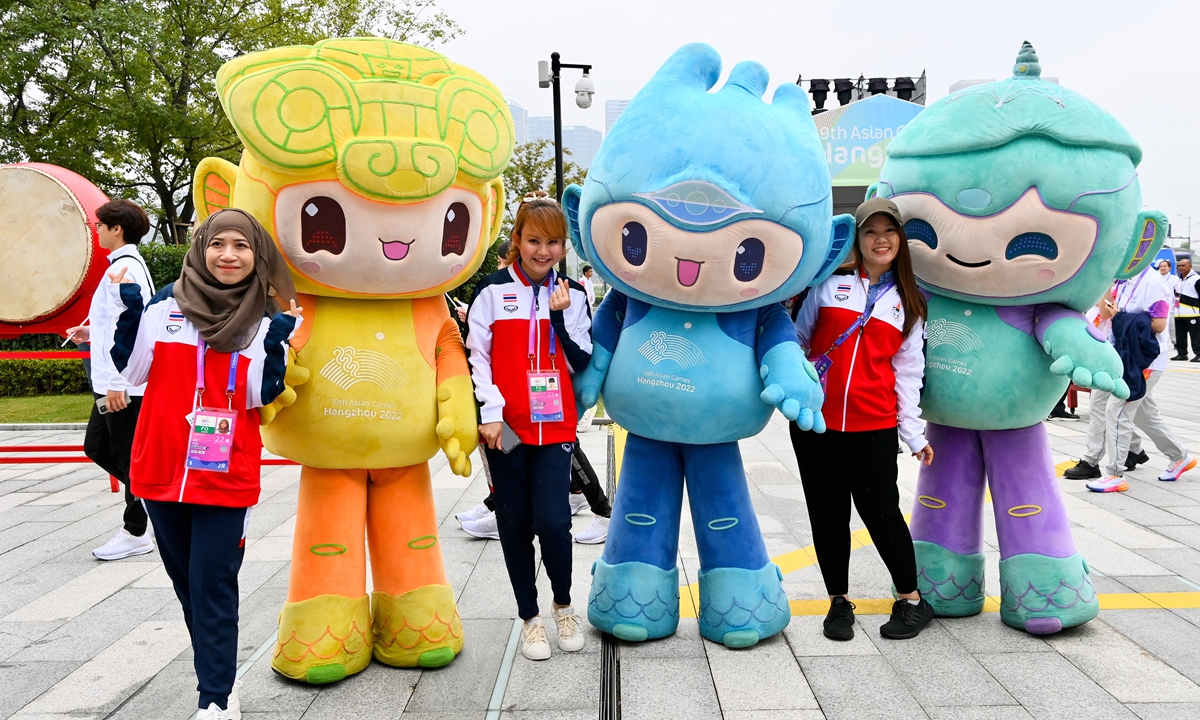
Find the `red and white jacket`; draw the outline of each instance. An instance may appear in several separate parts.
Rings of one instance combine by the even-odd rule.
[[[117,294],[126,309],[118,320],[112,355],[113,362],[131,385],[147,384],[132,448],[130,467],[130,491],[137,497],[150,500],[230,507],[252,507],[259,500],[262,447],[258,408],[271,403],[284,387],[288,342],[301,320],[284,314],[262,320],[254,340],[239,355],[232,407],[237,413],[229,472],[224,473],[186,468],[190,428],[188,417],[196,406],[198,329],[184,317],[173,296],[173,284],[163,288],[143,310],[136,284],[112,284],[109,291]],[[226,393],[232,355],[208,348],[205,354],[203,405],[212,408],[228,408]]]
[[[532,423],[530,415],[527,373],[531,369],[528,350],[531,309],[535,301],[535,291],[523,276],[510,266],[488,276],[477,285],[468,312],[468,331],[465,342],[482,423],[506,421],[524,444],[539,445],[574,442],[576,438],[577,414],[570,374],[583,370],[589,362],[592,349],[590,311],[585,290],[579,283],[569,279],[570,306],[564,310],[551,312],[549,306],[550,289],[543,283],[538,285],[535,337],[537,370],[550,369],[549,335],[552,322],[556,335],[556,367],[560,372],[564,410],[563,421]]]
[[[918,320],[905,337],[903,333],[905,313],[897,287],[892,287],[879,297],[867,322],[828,356],[833,362],[826,375],[826,397],[822,411],[829,429],[846,432],[867,431],[898,427],[900,436],[914,453],[927,445],[919,407],[925,364],[923,345],[924,321]],[[810,359],[824,354],[837,338],[850,327],[866,308],[870,279],[853,273],[833,275],[810,291],[798,313],[795,322],[799,343]]]

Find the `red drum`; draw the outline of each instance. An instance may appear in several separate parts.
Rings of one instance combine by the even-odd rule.
[[[65,336],[66,328],[81,324],[87,316],[92,293],[107,270],[107,252],[100,247],[95,229],[96,209],[109,200],[99,188],[79,175],[61,167],[40,163],[21,163],[0,167],[0,289],[0,338],[17,336],[28,333],[56,333]]]

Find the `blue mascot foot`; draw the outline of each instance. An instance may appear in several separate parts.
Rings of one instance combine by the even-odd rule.
[[[915,540],[914,545],[918,575],[918,588],[921,594],[932,606],[938,617],[964,617],[978,614],[982,611],[985,599],[984,587],[985,557],[982,553],[963,555],[931,542]]]
[[[1096,617],[1099,611],[1099,602],[1090,578],[1087,563],[1078,552],[1064,559],[1029,553],[1016,555],[1000,562],[1001,605],[1000,612],[1002,621],[1009,626],[1039,635],[1052,634],[1064,629],[1082,624]]]
[[[781,632],[789,623],[791,615],[787,596],[782,587],[782,575],[775,563],[769,563],[759,570],[750,570],[739,568],[718,568],[699,574],[700,607],[699,628],[702,636],[731,648],[749,647],[761,640]]]
[[[679,589],[678,568],[664,569],[642,562],[628,562],[611,565],[599,558],[592,566],[593,579],[588,602],[588,620],[594,627],[624,640],[637,642],[669,636],[676,631],[679,620]]]

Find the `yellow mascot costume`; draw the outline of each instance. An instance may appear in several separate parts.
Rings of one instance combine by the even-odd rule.
[[[372,656],[389,665],[435,667],[451,662],[463,646],[462,626],[441,556],[428,461],[441,447],[454,473],[470,476],[469,452],[477,444],[475,403],[462,341],[442,296],[474,274],[497,235],[504,205],[501,175],[513,151],[512,119],[498,89],[480,75],[427,48],[381,39],[331,39],[312,46],[285,47],[246,55],[223,65],[216,78],[221,102],[245,149],[239,166],[211,157],[199,163],[193,193],[200,218],[229,205],[250,211],[271,232],[290,265],[307,321],[292,342],[295,357],[286,374],[288,389],[262,412],[266,448],[303,464],[288,597],[280,616],[273,666],[282,675],[311,683],[334,682],[367,667]],[[367,596],[364,533],[370,552],[373,592]]]

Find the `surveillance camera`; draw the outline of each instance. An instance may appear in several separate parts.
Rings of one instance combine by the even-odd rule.
[[[585,72],[582,77],[577,83],[575,88],[576,96],[576,103],[579,108],[586,109],[590,107],[592,103],[592,97],[595,93],[595,85],[589,75]]]
[[[549,88],[551,83],[549,63],[543,60],[538,62],[538,66],[539,88]]]

